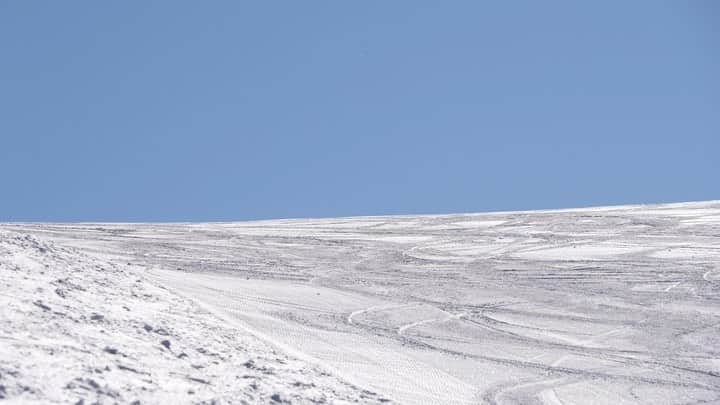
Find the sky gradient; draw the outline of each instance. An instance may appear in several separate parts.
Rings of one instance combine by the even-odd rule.
[[[4,1],[0,10],[0,221],[195,221],[394,214],[470,212],[720,199],[720,7],[713,1],[502,2],[417,1],[309,2],[165,1],[96,2]]]

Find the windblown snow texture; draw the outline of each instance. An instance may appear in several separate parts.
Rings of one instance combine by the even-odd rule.
[[[0,399],[22,402],[187,403],[215,401],[219,403],[290,403],[527,404],[531,403],[658,404],[714,403],[720,401],[720,201],[652,206],[630,206],[568,210],[459,215],[376,217],[222,223],[150,224],[0,224]]]

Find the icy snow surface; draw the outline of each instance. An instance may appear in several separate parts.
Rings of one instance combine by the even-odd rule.
[[[184,403],[200,402],[275,403],[534,404],[675,404],[718,403],[720,394],[720,201],[663,205],[481,214],[288,220],[224,223],[134,224],[1,224],[0,234],[0,399],[23,402]]]

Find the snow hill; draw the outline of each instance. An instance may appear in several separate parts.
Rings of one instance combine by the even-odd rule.
[[[563,404],[683,404],[720,402],[720,201],[692,203],[504,213],[258,221],[229,223],[113,224],[6,223],[0,225],[0,401],[11,403],[242,403]]]

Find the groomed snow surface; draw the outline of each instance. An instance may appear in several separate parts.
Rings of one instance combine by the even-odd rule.
[[[261,221],[236,223],[136,224],[0,224],[0,401],[13,403],[361,403],[444,404],[678,404],[720,403],[720,202],[712,202],[507,213]]]

